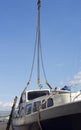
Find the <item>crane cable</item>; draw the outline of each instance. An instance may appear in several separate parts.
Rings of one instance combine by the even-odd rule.
[[[27,83],[27,87],[30,83],[33,71],[35,59],[36,51],[37,38],[37,30],[36,32],[36,36],[35,43],[34,52],[33,59],[32,63],[31,70],[28,82]]]
[[[38,77],[37,75],[38,79],[37,82],[39,86],[40,84],[40,10],[41,4],[40,0],[38,0],[38,4],[37,2],[38,8],[38,48],[37,46],[38,50],[37,61],[37,67]]]
[[[32,75],[34,66],[36,51],[36,45],[38,45],[37,47],[38,47],[38,53],[37,57],[38,55],[37,60],[37,66],[38,64],[37,69],[38,74],[37,78],[38,76],[37,82],[40,88],[40,83],[41,85],[40,80],[40,59],[41,57],[41,62],[43,71],[44,77],[46,81],[46,84],[50,87],[48,88],[52,89],[51,85],[49,84],[47,80],[45,71],[43,62],[42,51],[41,43],[40,36],[40,12],[41,2],[42,1],[38,0],[38,4],[37,2],[38,8],[38,20],[37,24],[38,22],[37,27],[36,35],[35,44],[34,51],[33,60],[32,64],[31,71],[28,82],[27,83],[27,87],[30,83],[30,82]],[[38,40],[38,44],[37,43],[37,38]]]

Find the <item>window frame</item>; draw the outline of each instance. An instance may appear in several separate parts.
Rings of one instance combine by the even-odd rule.
[[[49,98],[47,101],[47,108],[50,107],[52,107],[54,104],[54,102],[52,98]],[[50,101],[51,101],[51,102],[50,103]]]
[[[33,104],[33,112],[37,112],[38,111],[41,104],[41,101],[35,101]]]
[[[26,105],[26,115],[28,115],[32,113],[32,103],[30,103]]]

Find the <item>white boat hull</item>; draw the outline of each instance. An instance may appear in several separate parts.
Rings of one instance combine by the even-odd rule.
[[[13,119],[12,124],[13,130],[54,130],[52,129],[58,130],[62,129],[63,130],[67,129],[68,130],[81,130],[81,101],[77,102],[69,103],[67,104],[55,107],[52,107],[48,109],[46,109],[42,111],[35,113],[28,118],[29,117],[25,117],[23,118],[24,117],[17,119]]]

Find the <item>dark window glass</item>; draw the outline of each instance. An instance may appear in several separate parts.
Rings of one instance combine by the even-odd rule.
[[[34,110],[34,112],[38,111],[41,104],[41,101],[36,101],[38,102],[34,102],[33,112]]]
[[[35,92],[28,92],[28,100],[33,100],[34,99],[42,96],[49,95],[49,91],[35,91],[37,92],[33,91]]]
[[[50,97],[47,101],[47,107],[53,106],[53,99],[51,98]]]
[[[46,101],[44,100],[42,100],[42,109],[45,109],[46,107]]]
[[[32,104],[28,104],[26,107],[26,114],[30,114],[32,111]]]

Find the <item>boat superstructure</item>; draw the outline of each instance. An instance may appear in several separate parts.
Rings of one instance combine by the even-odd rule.
[[[33,91],[33,90],[31,91],[26,91],[22,94],[22,98],[19,106],[17,110],[14,112],[13,117],[13,122],[12,122],[14,130],[19,130],[23,129],[23,130],[27,129],[28,130],[30,129],[35,130],[41,130],[39,129],[45,130],[49,130],[49,129],[54,127],[56,128],[60,127],[64,127],[65,130],[65,128],[68,120],[71,120],[67,127],[70,129],[72,129],[74,120],[80,120],[81,114],[81,92],[73,93],[67,90],[55,90],[51,92],[47,91],[49,90]],[[57,120],[61,122],[62,121],[62,117],[64,121],[66,120],[66,123],[63,125],[65,126],[59,126],[54,123]],[[78,128],[80,127],[80,123],[77,127]],[[74,127],[73,130],[75,130],[76,127]],[[58,123],[59,125],[59,122]]]

